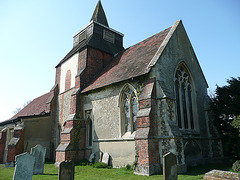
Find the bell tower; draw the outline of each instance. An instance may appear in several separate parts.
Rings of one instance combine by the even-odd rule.
[[[56,164],[66,160],[79,160],[84,158],[91,152],[86,152],[84,149],[86,145],[85,121],[80,118],[83,113],[81,110],[83,105],[81,99],[81,90],[85,88],[93,79],[96,75],[102,71],[115,54],[123,50],[123,34],[109,27],[109,25],[103,8],[100,0],[99,0],[94,11],[89,23],[82,29],[73,36],[73,47],[70,51],[59,63],[56,67],[56,83],[59,87],[60,91],[58,98],[61,102],[58,103],[60,104],[59,111],[59,122],[62,126],[61,141],[56,151]],[[81,125],[81,132],[78,143],[74,142],[73,144],[74,139],[78,139],[75,134]]]

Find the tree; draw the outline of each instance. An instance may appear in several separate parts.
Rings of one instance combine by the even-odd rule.
[[[31,100],[27,100],[23,105],[22,107],[19,107],[14,110],[13,111],[14,116],[16,114],[20,111],[31,102]]]
[[[236,117],[235,117],[232,123],[232,126],[237,129],[238,129],[239,133],[240,131],[240,116]]]
[[[240,136],[239,138],[240,132],[240,81],[240,77],[236,78],[232,78],[229,80],[227,80],[228,85],[222,86],[224,87],[218,87],[217,85],[216,91],[216,95],[212,99],[212,109],[215,115],[215,124],[217,127],[222,138],[224,154],[226,156],[230,156],[238,158],[240,158]]]

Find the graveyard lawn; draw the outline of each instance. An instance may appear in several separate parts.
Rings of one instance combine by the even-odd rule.
[[[163,179],[163,175],[154,175],[149,177],[145,176],[138,176],[133,174],[133,171],[129,170],[126,170],[126,168],[116,169],[112,169],[94,168],[91,166],[75,166],[75,180],[80,179],[105,179],[103,180],[110,179]],[[206,173],[214,169],[225,170],[227,171],[231,169],[231,164],[227,163],[223,163],[225,164],[213,164],[205,166],[200,166],[192,167],[188,168],[188,172],[182,175],[178,175],[178,179],[191,180],[198,179],[202,179],[205,173]],[[52,179],[58,179],[58,168],[54,168],[54,163],[45,163],[44,171],[44,175],[33,175],[33,180]],[[0,179],[3,180],[8,180],[12,179],[14,172],[14,168],[6,168],[1,163],[0,168]]]

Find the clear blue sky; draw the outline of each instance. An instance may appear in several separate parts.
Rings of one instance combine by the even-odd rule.
[[[98,0],[10,0],[0,0],[0,121],[8,119],[13,115],[12,111],[21,106],[27,101],[49,92],[55,81],[55,67],[60,60],[69,52],[72,47],[73,35],[89,23]],[[209,85],[209,89],[213,92],[217,85],[222,86],[226,84],[227,78],[240,76],[240,0],[147,0],[102,0],[103,7],[107,16],[110,27],[124,34],[124,48],[128,47],[160,31],[173,25],[177,20],[182,19],[184,25]]]

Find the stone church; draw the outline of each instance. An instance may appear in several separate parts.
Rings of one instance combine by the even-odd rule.
[[[186,166],[207,162],[222,157],[221,141],[212,122],[211,114],[207,92],[208,85],[181,20],[176,22],[170,27],[128,48],[123,47],[123,34],[110,28],[100,0],[99,0],[89,23],[73,36],[73,47],[69,52],[56,66],[55,84],[50,92],[35,99],[12,118],[0,123],[0,163],[5,163],[7,167],[14,165],[14,158],[17,154],[28,151],[37,144],[41,144],[47,148],[46,158],[55,159],[56,165],[65,160],[71,160],[78,161],[82,159],[88,159],[92,153],[100,152],[109,153],[111,166],[118,167],[135,164],[135,174],[148,175],[160,173],[162,168],[162,156],[168,152],[173,152],[177,156],[178,172],[186,172]]]

